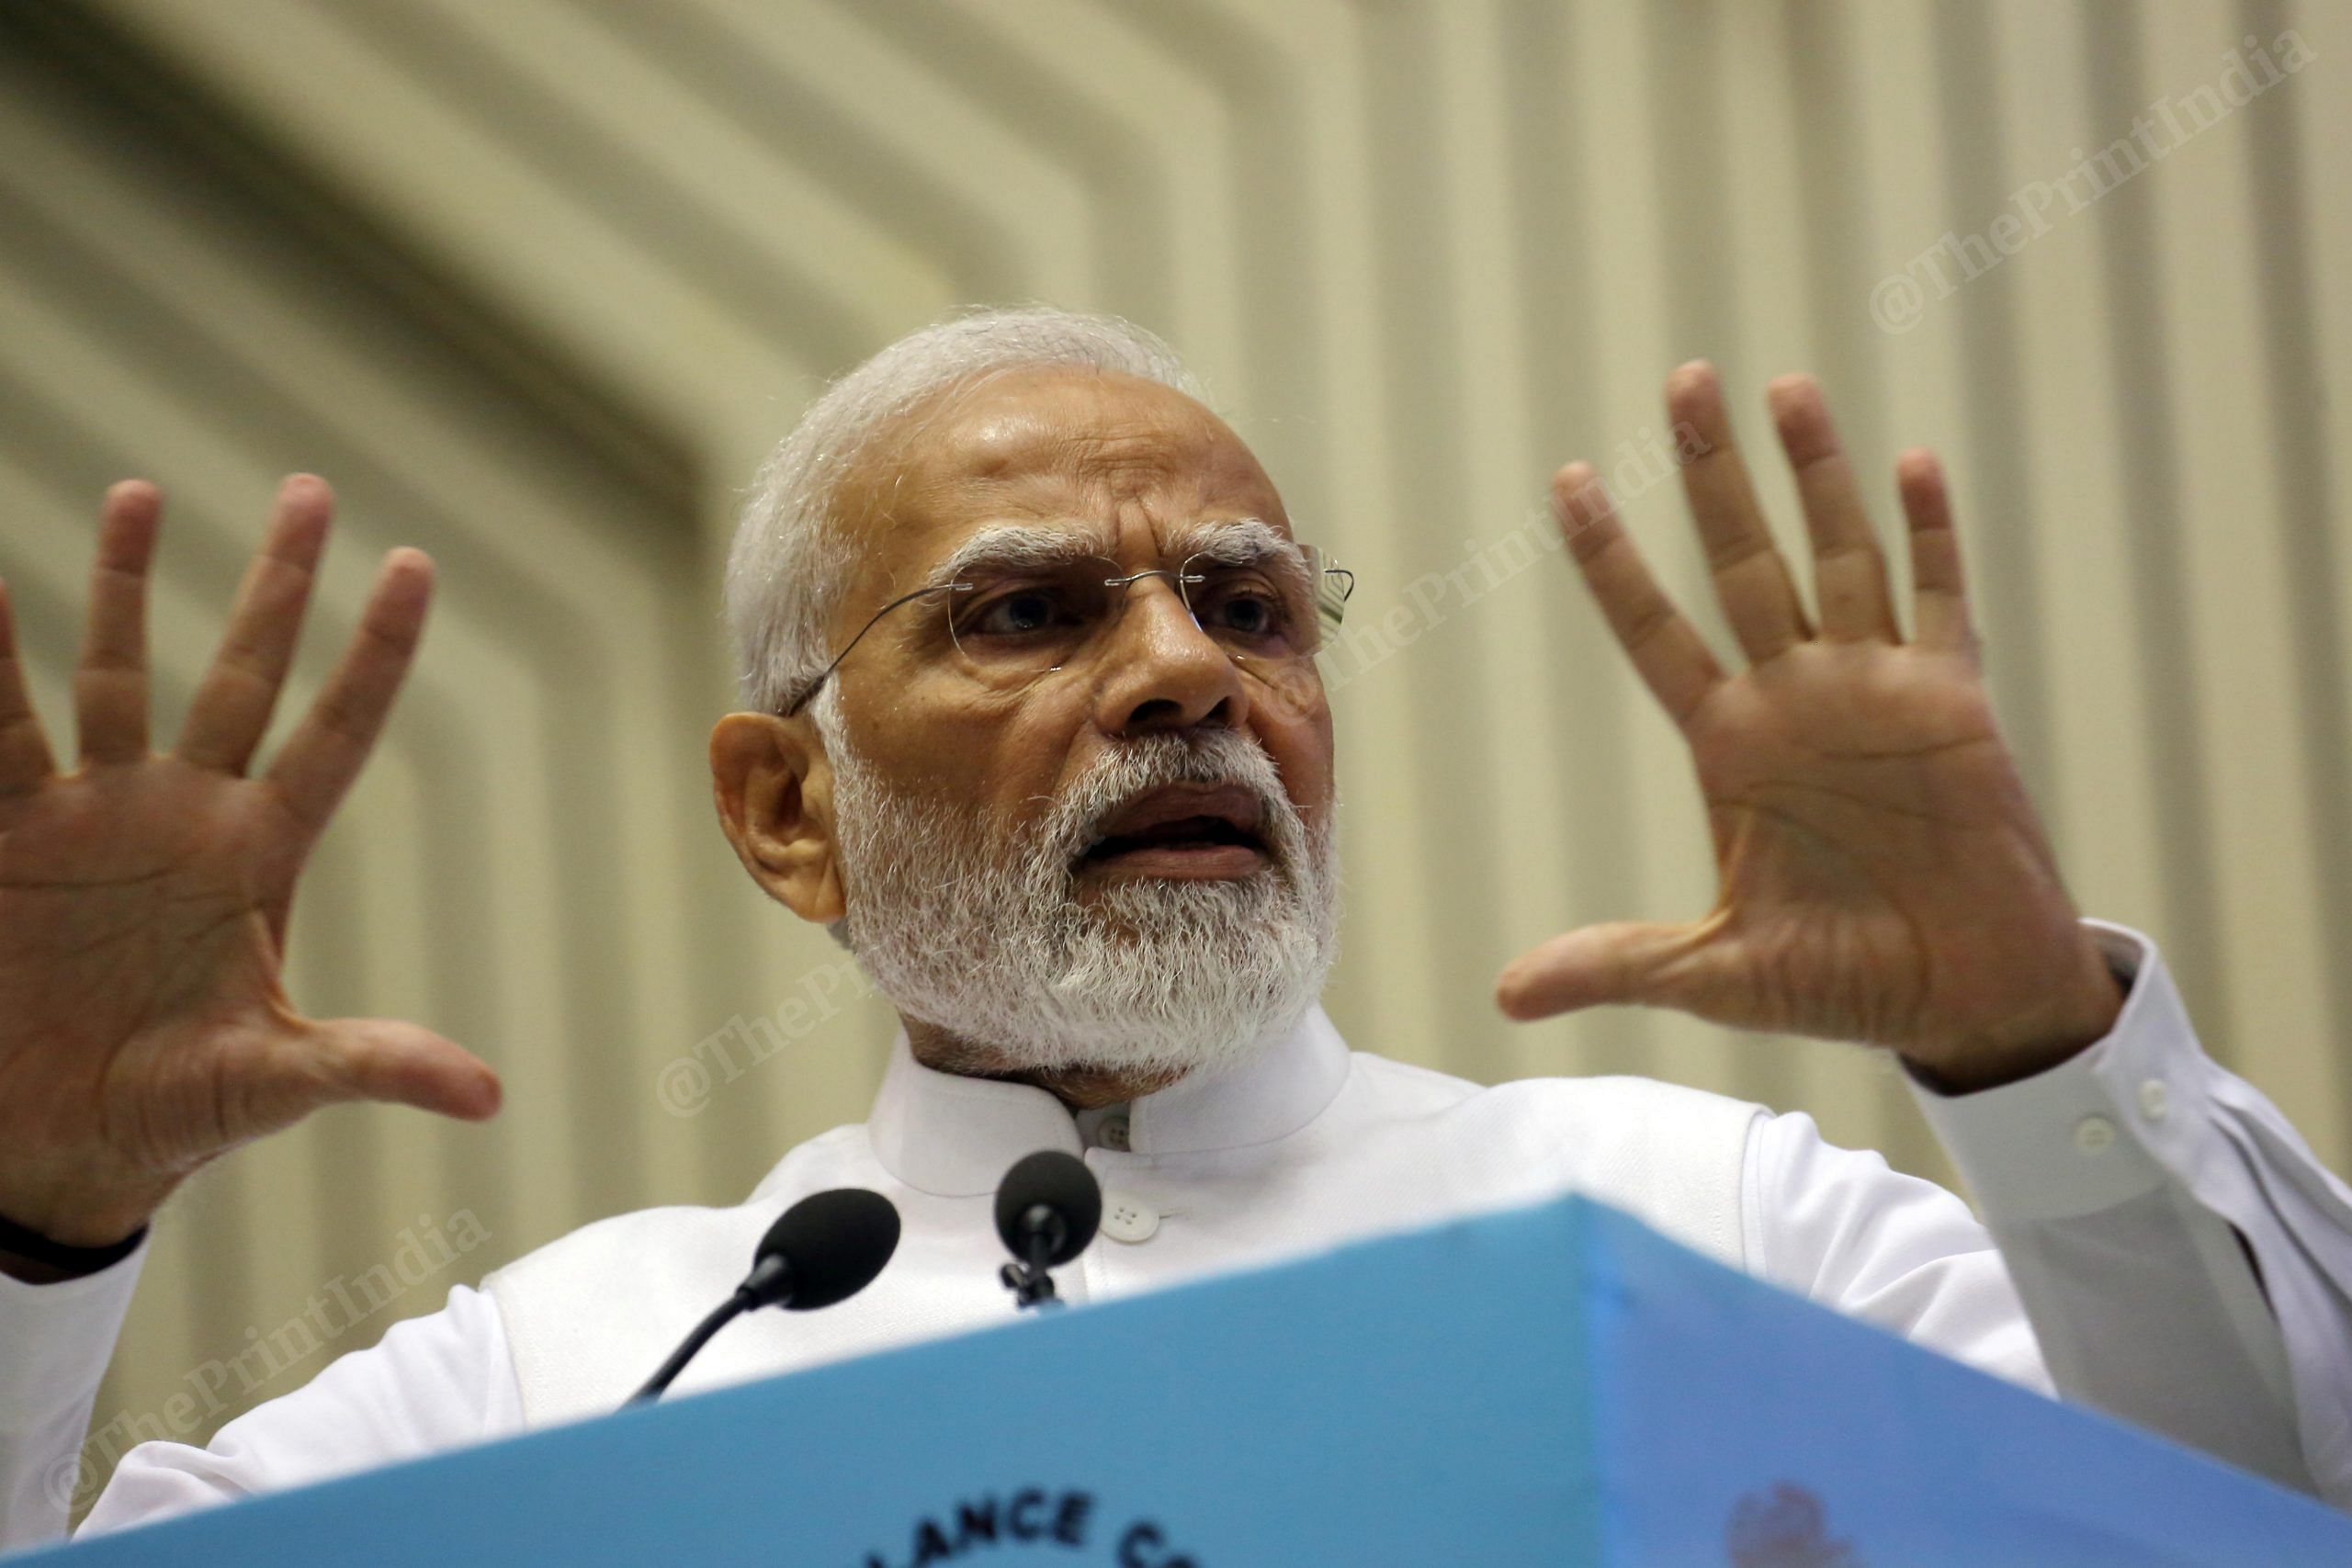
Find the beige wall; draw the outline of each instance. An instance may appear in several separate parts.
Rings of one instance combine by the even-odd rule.
[[[794,1140],[861,1113],[889,1024],[826,942],[756,896],[710,821],[701,739],[729,697],[716,618],[717,568],[737,486],[823,378],[959,301],[1038,298],[1133,313],[1188,350],[1312,532],[1360,571],[1353,622],[1394,628],[1337,668],[1350,858],[1348,950],[1329,1006],[1357,1044],[1476,1077],[1641,1070],[1801,1109],[1917,1170],[1941,1167],[1885,1066],[1855,1052],[1623,1012],[1513,1029],[1487,1002],[1500,961],[1569,921],[1702,909],[1712,869],[1676,739],[1638,692],[1555,552],[1535,550],[1543,476],[1572,455],[1617,469],[1642,543],[1711,627],[1674,485],[1639,480],[1665,370],[1692,354],[1718,359],[1749,412],[1771,373],[1815,369],[1872,468],[1910,442],[1939,446],[1955,471],[2001,710],[2083,903],[2165,941],[2212,1051],[2279,1099],[2336,1164],[2352,1145],[2352,782],[2345,493],[2352,455],[2352,191],[2327,150],[2352,146],[2352,6],[2218,2],[1388,4],[1388,0],[115,0],[0,7],[0,560],[17,600],[45,711],[60,725],[96,492],[112,476],[149,473],[172,491],[153,627],[167,717],[186,701],[278,472],[322,470],[347,502],[296,697],[306,697],[385,547],[423,545],[444,574],[424,657],[377,761],[322,850],[296,911],[291,985],[308,1011],[413,1016],[478,1049],[506,1075],[510,1110],[488,1130],[345,1110],[217,1166],[167,1213],[101,1413],[194,1438],[517,1252],[616,1208],[734,1199]],[[2154,106],[2160,158],[2072,215],[2058,189]],[[2315,58],[2240,107],[2224,51],[2293,28]],[[1983,235],[1981,275],[1946,291],[1917,259],[1947,235]],[[1903,270],[1923,287],[1905,331],[1872,310]],[[732,1029],[781,1016],[780,1050],[758,1062]]]

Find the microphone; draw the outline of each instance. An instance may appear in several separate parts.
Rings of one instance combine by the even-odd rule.
[[[820,1191],[791,1206],[767,1231],[756,1249],[753,1267],[728,1301],[706,1316],[627,1404],[632,1405],[656,1400],[719,1328],[741,1314],[772,1304],[801,1312],[831,1306],[860,1292],[878,1275],[894,1253],[900,1235],[900,1218],[894,1205],[879,1193],[855,1188]]]
[[[1081,1159],[1063,1152],[1048,1150],[1027,1155],[1010,1168],[997,1190],[994,1214],[998,1233],[1017,1261],[1005,1266],[1000,1276],[1023,1308],[1059,1303],[1048,1269],[1074,1260],[1094,1238],[1101,1216],[1102,1192],[1096,1179]]]

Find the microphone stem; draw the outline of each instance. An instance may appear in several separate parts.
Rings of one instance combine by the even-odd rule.
[[[1062,1305],[1048,1269],[1056,1246],[1055,1237],[1041,1227],[1029,1237],[1028,1256],[1025,1260],[1029,1270],[1029,1287],[1021,1303],[1035,1308]]]
[[[696,1354],[720,1328],[751,1307],[754,1300],[749,1289],[738,1289],[730,1298],[707,1315],[673,1351],[647,1382],[627,1401],[627,1406],[655,1401]]]

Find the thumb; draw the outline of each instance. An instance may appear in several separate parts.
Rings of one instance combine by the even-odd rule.
[[[396,1020],[347,1018],[320,1021],[315,1026],[329,1077],[341,1098],[397,1103],[466,1120],[485,1120],[498,1111],[503,1091],[495,1072],[473,1054],[424,1027]]]
[[[1503,969],[1496,987],[1496,1001],[1507,1017],[1524,1021],[1602,1004],[1681,1005],[1696,969],[1692,960],[1707,942],[1706,929],[1702,925],[1626,921],[1591,925],[1566,931],[1520,955]]]

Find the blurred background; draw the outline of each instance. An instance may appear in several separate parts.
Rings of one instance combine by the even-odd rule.
[[[98,1417],[89,1483],[137,1436],[193,1440],[510,1258],[602,1213],[658,1203],[732,1203],[797,1140],[864,1114],[893,1024],[826,937],[765,901],[737,866],[710,810],[704,738],[732,700],[717,586],[741,487],[826,378],[959,304],[1038,299],[1130,314],[1185,350],[1313,536],[1359,572],[1351,642],[1334,652],[1350,905],[1329,1009],[1354,1045],[1476,1077],[1640,1071],[1814,1113],[1833,1138],[1949,1175],[1889,1066],[1858,1051],[1622,1011],[1513,1028],[1488,1002],[1502,961],[1572,922],[1702,912],[1713,873],[1685,761],[1545,535],[1544,476],[1580,455],[1611,474],[1645,551],[1723,644],[1671,473],[1658,389],[1680,359],[1722,364],[1787,543],[1803,547],[1760,401],[1770,375],[1818,372],[1865,474],[1925,443],[1952,468],[1999,708],[2082,906],[2160,939],[2211,1052],[2276,1098],[2339,1170],[2352,1149],[2352,547],[2338,502],[2352,477],[2352,187],[2330,162],[2352,142],[2352,5],[2209,0],[24,0],[0,6],[0,549],[44,710],[62,746],[97,495],[117,476],[152,476],[171,496],[153,606],[160,738],[172,735],[284,471],[324,473],[345,502],[281,734],[332,660],[384,550],[423,546],[442,572],[425,649],[378,755],[313,862],[294,916],[288,983],[304,1011],[412,1017],[476,1049],[504,1074],[509,1108],[485,1129],[345,1109],[209,1168],[167,1210]]]

